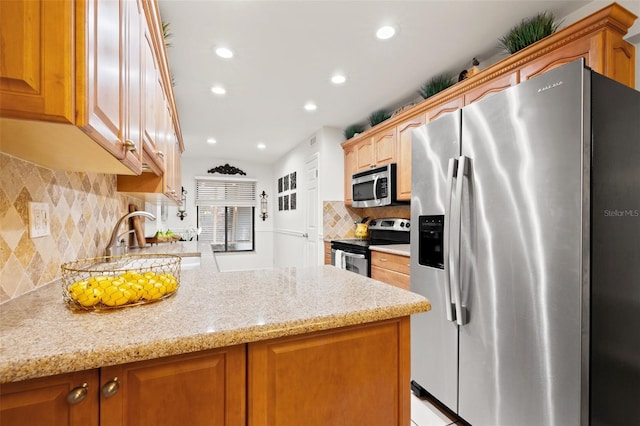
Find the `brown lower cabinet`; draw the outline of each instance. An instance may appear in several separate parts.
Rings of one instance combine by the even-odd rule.
[[[0,426],[47,425],[118,426],[209,425],[327,425],[331,424],[406,425],[410,423],[410,331],[409,316],[394,319],[180,355],[0,385]]]
[[[371,278],[408,290],[410,289],[410,258],[407,256],[375,251],[371,251]]]

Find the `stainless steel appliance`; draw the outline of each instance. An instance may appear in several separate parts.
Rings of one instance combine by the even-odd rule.
[[[433,310],[412,317],[412,389],[430,394],[473,426],[530,425],[637,425],[640,418],[640,190],[640,93],[586,69],[580,59],[444,116],[413,131],[411,219],[415,225],[411,237],[411,290],[429,297]]]
[[[397,204],[407,204],[396,200],[396,164],[388,164],[377,168],[354,174],[352,177],[352,207],[374,207],[387,206]]]
[[[331,240],[331,260],[333,265],[363,275],[370,277],[370,254],[369,245],[409,244],[410,240],[410,220],[399,218],[383,218],[379,219],[373,219],[368,225],[369,235],[369,239],[353,239]]]

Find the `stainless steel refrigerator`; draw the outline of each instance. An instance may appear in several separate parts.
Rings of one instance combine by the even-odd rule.
[[[444,116],[415,130],[412,143],[411,260],[411,290],[429,297],[433,310],[412,317],[412,386],[415,391],[426,391],[473,426],[627,425],[640,423],[640,93],[592,72],[580,60],[555,69]]]

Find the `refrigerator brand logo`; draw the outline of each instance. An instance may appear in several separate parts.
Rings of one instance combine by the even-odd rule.
[[[640,217],[640,210],[619,210],[615,209],[617,210],[604,210],[604,216],[607,217]]]
[[[563,84],[563,82],[562,81],[559,81],[555,82],[546,86],[544,86],[538,89],[538,93],[554,88]]]

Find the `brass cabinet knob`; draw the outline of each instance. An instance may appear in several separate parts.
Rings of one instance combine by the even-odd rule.
[[[67,396],[67,402],[72,405],[79,403],[85,399],[88,394],[88,383],[83,383],[83,384],[71,390]]]
[[[162,151],[156,151],[156,156],[162,159],[163,159],[165,155],[164,154]]]
[[[126,139],[123,144],[127,151],[134,153],[136,152],[136,147],[134,142],[130,140]]]
[[[113,396],[118,392],[120,385],[118,379],[118,377],[114,377],[114,378],[106,383],[102,386],[102,395],[106,398],[112,397]]]

